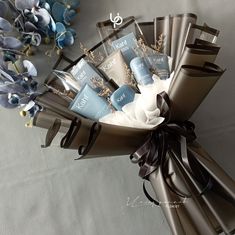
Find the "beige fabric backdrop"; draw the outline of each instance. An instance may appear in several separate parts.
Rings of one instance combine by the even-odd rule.
[[[0,163],[0,235],[7,235],[102,235],[106,234],[115,235],[123,234],[134,235],[151,234],[162,235],[169,235],[170,231],[159,208],[153,207],[147,203],[142,191],[141,180],[138,176],[138,167],[130,163],[127,156],[103,159],[74,161],[77,152],[63,151],[58,148],[56,142],[50,149],[41,149],[39,145],[43,142],[45,131],[38,129],[27,129],[23,126],[25,121],[19,116],[17,110],[12,111],[0,109],[1,122],[0,127],[1,138]],[[187,12],[192,12],[198,14],[200,23],[206,22],[211,26],[221,30],[219,43],[222,47],[217,63],[227,68],[227,72],[213,90],[192,118],[197,126],[197,133],[200,141],[208,151],[223,167],[231,176],[235,179],[235,160],[233,150],[235,142],[235,111],[234,107],[235,93],[235,63],[235,51],[234,47],[235,37],[234,25],[235,19],[235,5],[233,0],[160,0],[95,0],[81,0],[81,13],[78,18],[77,28],[79,40],[89,47],[93,45],[99,38],[95,28],[95,22],[108,18],[110,11],[114,14],[118,12],[123,16],[134,15],[140,17],[140,20],[151,20],[157,16]],[[53,60],[48,59],[40,60],[40,54],[34,58],[43,78],[49,71]],[[77,57],[80,52],[78,44],[69,52],[70,56]]]

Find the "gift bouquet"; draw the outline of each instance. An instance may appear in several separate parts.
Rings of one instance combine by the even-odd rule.
[[[77,149],[79,155],[78,159],[109,156],[130,155],[131,162],[138,164],[140,168],[139,175],[144,180],[143,187],[144,192],[148,199],[161,207],[173,233],[179,235],[235,233],[235,183],[196,141],[195,126],[189,119],[225,71],[214,63],[220,49],[216,42],[219,31],[205,24],[201,26],[196,24],[197,16],[191,13],[155,18],[153,22],[136,22],[135,17],[127,17],[119,27],[114,27],[110,20],[96,23],[102,40],[89,50],[81,45],[84,54],[75,60],[66,60],[69,64],[65,67],[59,68],[62,57],[57,61],[53,73],[47,78],[45,85],[49,90],[34,97],[24,112],[31,117],[29,125],[48,129],[43,147],[49,147],[56,135],[61,136],[60,146],[64,149]],[[145,187],[145,181],[149,181],[155,193],[155,197],[150,196]],[[35,106],[39,108],[32,114],[31,109],[35,110]]]

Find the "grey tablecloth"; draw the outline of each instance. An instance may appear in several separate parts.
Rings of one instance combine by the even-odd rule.
[[[134,235],[148,234],[167,235],[170,231],[159,208],[153,207],[146,201],[141,189],[141,180],[138,176],[138,170],[136,166],[131,164],[127,156],[103,159],[74,161],[77,152],[60,150],[56,142],[50,149],[41,149],[40,145],[43,141],[45,131],[38,129],[25,129],[24,120],[19,117],[18,112],[0,109],[1,122],[0,127],[1,138],[0,159],[0,235],[102,235],[106,234],[115,235],[123,234]],[[106,19],[111,11],[114,15],[118,12],[123,16],[133,15],[139,16],[141,20],[151,20],[156,16],[161,16],[171,13],[193,12],[199,15],[199,23],[207,22],[211,26],[222,30],[219,42],[222,48],[217,62],[228,69],[226,73],[192,118],[196,122],[199,140],[211,154],[233,178],[235,178],[234,167],[235,160],[233,150],[235,142],[235,111],[234,107],[235,93],[235,66],[234,62],[235,56],[234,44],[235,40],[234,24],[235,20],[235,5],[233,0],[207,0],[167,0],[163,1],[155,0],[111,0],[81,0],[81,12],[76,27],[78,31],[78,39],[89,48],[98,38],[95,27],[97,21]],[[45,77],[48,72],[53,61],[47,60],[48,67],[46,71],[44,61],[38,55],[34,59],[39,67],[41,77]],[[76,46],[66,52],[75,58],[80,53],[78,40]]]

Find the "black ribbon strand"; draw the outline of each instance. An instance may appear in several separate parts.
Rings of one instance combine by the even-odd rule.
[[[149,175],[160,168],[163,174],[164,181],[171,191],[180,197],[187,198],[192,196],[180,191],[176,186],[170,185],[167,179],[169,176],[166,168],[167,162],[171,157],[175,161],[178,166],[192,176],[203,188],[200,193],[201,195],[211,188],[213,184],[211,177],[195,158],[190,157],[188,153],[187,144],[196,140],[196,135],[194,131],[195,125],[191,122],[187,121],[180,123],[175,122],[173,123],[170,122],[170,102],[169,98],[165,92],[157,95],[157,103],[158,107],[161,111],[161,116],[166,117],[165,122],[158,126],[158,128],[152,131],[143,145],[135,152],[130,156],[130,160],[134,163],[138,163],[140,167],[139,176],[145,180],[149,179]],[[143,187],[144,193],[149,200],[159,206],[159,202],[151,197],[148,193],[145,186],[145,182],[144,180]]]

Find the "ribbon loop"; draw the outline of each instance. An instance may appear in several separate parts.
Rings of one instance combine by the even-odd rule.
[[[148,180],[150,174],[157,170],[159,166],[163,174],[163,178],[166,184],[170,189],[173,192],[180,197],[186,198],[191,197],[191,195],[187,195],[168,183],[167,178],[169,176],[166,166],[168,159],[173,157],[173,159],[177,158],[176,161],[177,165],[185,170],[198,182],[202,185],[204,185],[200,195],[204,193],[212,187],[212,182],[211,178],[204,169],[200,169],[200,178],[191,166],[191,161],[198,161],[195,159],[192,159],[188,152],[187,144],[192,142],[196,139],[196,135],[194,131],[195,126],[192,122],[188,121],[182,122],[170,122],[171,113],[170,110],[170,101],[168,95],[164,92],[157,95],[157,105],[161,112],[161,116],[165,116],[165,122],[160,125],[154,130],[150,133],[147,139],[137,151],[131,154],[130,158],[133,163],[138,163],[140,167],[139,176],[144,179]],[[144,189],[144,193],[149,196],[146,192],[145,186]],[[199,164],[198,162],[194,164]]]

